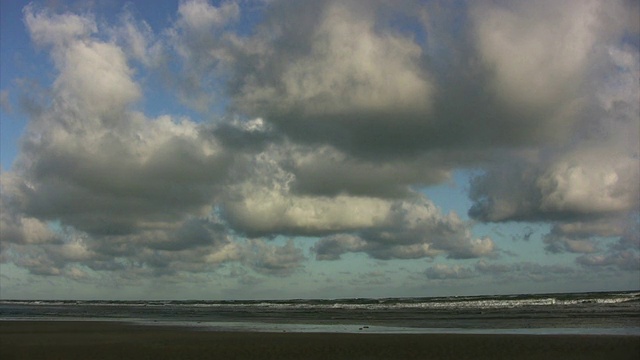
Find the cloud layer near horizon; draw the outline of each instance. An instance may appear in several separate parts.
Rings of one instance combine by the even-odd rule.
[[[639,135],[639,66],[637,3],[626,1],[475,2],[453,6],[437,2],[277,1],[268,3],[261,22],[250,31],[240,31],[244,4],[230,1],[215,6],[203,0],[181,1],[174,21],[165,29],[154,29],[125,9],[117,24],[99,23],[92,15],[53,11],[29,4],[24,10],[24,20],[34,45],[50,54],[55,76],[44,102],[27,109],[29,124],[12,170],[2,174],[1,258],[33,273],[81,278],[91,272],[136,276],[212,271],[226,263],[239,263],[265,275],[287,276],[303,266],[306,256],[292,241],[280,246],[268,240],[277,236],[318,238],[311,250],[316,260],[337,260],[349,252],[363,253],[378,260],[446,257],[452,259],[482,258],[474,268],[440,265],[429,268],[426,275],[432,279],[461,278],[539,268],[530,263],[503,268],[488,263],[499,254],[499,247],[491,237],[473,237],[472,224],[453,212],[445,213],[419,190],[447,182],[456,169],[474,169],[480,174],[470,182],[470,217],[477,222],[544,222],[553,226],[541,245],[550,253],[577,253],[577,265],[637,271],[640,266],[638,215],[640,204]],[[204,120],[177,114],[149,116],[140,104],[148,91],[141,75],[160,78],[178,100],[203,115]],[[227,103],[227,114],[208,121],[218,103]],[[608,247],[601,244],[602,238],[616,239]]]

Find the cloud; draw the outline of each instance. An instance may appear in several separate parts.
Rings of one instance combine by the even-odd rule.
[[[165,70],[164,75],[169,81],[172,87],[177,90],[181,101],[191,107],[204,113],[218,99],[218,95],[222,93],[217,76],[224,77],[218,69],[229,60],[224,31],[225,26],[237,20],[240,14],[240,9],[237,3],[233,1],[222,2],[218,7],[209,4],[207,0],[181,1],[178,8],[178,17],[174,25],[166,30],[167,46],[173,49],[180,69],[178,73],[171,70],[174,65]]]
[[[273,236],[280,234],[315,236],[330,235],[315,246],[317,259],[336,259],[342,253],[349,251],[363,251],[374,257],[383,259],[432,257],[442,253],[455,258],[487,256],[493,253],[495,245],[490,238],[472,239],[469,227],[454,214],[444,215],[425,197],[404,190],[411,200],[396,200],[342,192],[328,196],[300,191],[298,164],[307,161],[312,166],[318,162],[299,158],[315,156],[305,149],[285,142],[278,142],[255,154],[243,155],[243,159],[237,161],[231,172],[232,180],[225,188],[221,208],[224,219],[236,230],[250,237]],[[329,149],[322,155],[336,153]],[[259,126],[253,130],[253,134],[260,131]],[[346,176],[354,175],[345,169]]]
[[[624,270],[629,270],[634,271],[640,268],[640,257],[638,252],[630,251],[609,253],[601,255],[584,255],[577,258],[578,263],[586,267],[603,267],[614,266]]]
[[[238,263],[248,266],[258,273],[268,275],[287,276],[300,269],[305,258],[301,250],[291,240],[282,246],[256,239],[244,242],[237,241],[219,224],[200,219],[195,219],[184,224],[173,231],[160,230],[146,231],[135,235],[119,236],[93,236],[71,229],[66,229],[64,234],[56,234],[55,241],[38,241],[36,247],[26,241],[18,242],[8,239],[12,250],[21,254],[12,260],[16,265],[28,269],[31,274],[68,276],[78,272],[72,269],[86,269],[85,275],[96,272],[105,273],[118,277],[157,276],[176,276],[180,273],[199,273],[216,270],[228,263]]]
[[[265,62],[287,57],[290,61],[287,67],[276,67],[275,62],[267,65],[280,71],[270,78],[279,83],[245,83],[240,92],[244,105],[253,108],[262,102],[276,107],[275,101],[284,102],[283,107],[302,107],[301,111],[306,115],[340,113],[362,109],[385,109],[389,107],[423,107],[429,94],[429,84],[420,76],[417,61],[421,51],[418,45],[406,39],[389,33],[377,34],[374,28],[373,9],[354,2],[326,2],[311,6],[308,2],[304,4],[278,4],[280,15],[267,24],[278,37],[274,40],[258,38],[257,41],[267,42],[274,41],[269,44],[282,51],[276,54],[266,53]],[[287,13],[302,10],[303,17],[288,18]],[[304,31],[286,31],[290,28],[300,29],[303,22],[309,25]],[[282,91],[274,93],[267,90],[281,84]]]
[[[409,187],[419,184],[427,185],[440,183],[450,178],[450,168],[445,159],[427,155],[401,161],[377,159],[359,159],[330,146],[323,146],[303,147],[299,146],[291,150],[285,165],[295,176],[295,180],[292,186],[292,190],[297,193],[320,196],[334,196],[342,194],[394,198],[411,196]]]
[[[554,235],[561,236],[568,241],[590,243],[591,241],[585,239],[602,237],[614,240],[608,243],[606,249],[593,249],[593,251],[572,251],[585,253],[576,259],[577,263],[588,268],[601,268],[614,267],[623,270],[634,271],[638,269],[640,264],[640,223],[635,215],[627,218],[617,218],[612,220],[586,223],[573,223],[556,226],[548,236],[551,239],[555,239]]]
[[[558,236],[554,236],[554,234],[548,234],[544,239],[545,245],[546,243],[545,250],[554,253],[558,253],[566,251],[574,253],[592,253],[600,251],[597,246],[593,241],[586,239],[575,239],[564,237]]]
[[[15,201],[10,195],[15,186],[20,184],[20,179],[11,172],[5,172],[0,175],[0,208],[2,208],[2,212],[0,212],[0,233],[2,236],[2,242],[0,242],[0,253],[4,253],[10,244],[39,244],[58,241],[58,237],[49,227],[47,223],[33,217],[25,216],[16,209]]]
[[[552,106],[556,107],[563,102],[570,101],[583,80],[589,56],[599,34],[597,28],[602,20],[598,15],[600,3],[593,1],[571,2],[559,3],[546,0],[544,4],[534,4],[523,1],[504,6],[486,2],[477,4],[470,10],[477,39],[476,44],[482,60],[495,72],[491,84],[492,89],[501,97],[527,109]]]
[[[240,10],[237,3],[230,1],[224,2],[218,7],[210,5],[207,1],[202,0],[181,2],[178,9],[179,18],[178,22],[183,26],[189,30],[203,35],[212,29],[223,26],[227,23],[234,20],[238,17]]]
[[[281,276],[290,274],[297,269],[301,267],[301,263],[305,258],[301,249],[296,247],[291,239],[283,246],[279,247],[270,245],[261,240],[251,240],[248,249],[251,252],[249,256],[248,262],[252,268],[258,272],[271,275],[276,275]]]
[[[591,156],[575,153],[570,154],[548,165],[534,160],[520,159],[519,163],[509,167],[497,166],[472,181],[470,196],[475,203],[469,211],[470,216],[485,221],[578,219],[584,217],[608,217],[638,209],[640,192],[635,184],[638,177],[635,154],[619,155],[616,162],[611,162],[610,153]],[[549,166],[543,170],[544,165]]]
[[[640,109],[634,96],[640,93],[640,88],[637,83],[628,81],[626,77],[640,78],[640,69],[637,64],[638,51],[624,47],[612,49],[608,56],[609,65],[624,70],[614,75],[608,75],[603,81],[604,86],[596,87],[590,112],[584,114],[581,126],[565,145],[558,147],[554,146],[519,154],[511,158],[503,158],[500,163],[487,167],[485,174],[477,177],[471,183],[470,197],[475,202],[469,212],[472,217],[486,221],[531,220],[550,220],[607,217],[638,211],[640,191],[636,185],[640,178],[637,162],[639,144],[637,136],[631,135],[640,131],[639,117]]]
[[[227,227],[211,216],[219,187],[226,178],[231,157],[207,127],[189,119],[163,115],[152,119],[131,108],[141,98],[141,89],[121,47],[92,36],[97,30],[93,19],[76,15],[56,15],[28,6],[25,10],[26,23],[34,41],[43,46],[49,46],[58,74],[54,82],[49,105],[31,118],[26,133],[21,142],[21,154],[12,172],[2,174],[2,224],[3,250],[9,246],[21,255],[13,261],[35,274],[71,276],[77,278],[80,270],[70,264],[83,266],[94,271],[138,271],[142,273],[171,274],[181,271],[206,271],[228,261],[248,262],[259,272],[287,274],[294,270],[299,250],[292,245],[282,248],[256,241],[252,246],[234,245]],[[61,228],[55,231],[48,222],[58,222]],[[140,56],[138,44],[128,49]],[[287,266],[280,268],[274,263],[282,259]],[[130,28],[126,36],[135,35]],[[36,248],[28,244],[43,244]]]
[[[417,114],[428,110],[432,91],[429,76],[420,65],[421,47],[409,39],[389,31],[377,31],[374,8],[354,2],[331,2],[280,3],[275,5],[274,17],[266,22],[263,29],[252,38],[241,39],[234,53],[234,76],[230,84],[234,107],[246,113],[265,117],[288,135],[302,142],[326,142],[344,150],[348,141],[356,147],[367,146],[365,137],[381,130],[413,125],[417,120]]]
[[[436,279],[440,280],[451,279],[462,279],[471,278],[477,275],[474,272],[471,268],[464,267],[457,265],[436,264],[436,265],[430,267],[426,270],[426,274],[429,279]]]
[[[9,95],[9,91],[7,90],[0,90],[0,110],[8,114],[13,112],[13,107],[10,100]]]
[[[636,208],[640,203],[637,198],[640,193],[634,181],[638,179],[634,169],[638,162],[631,158],[623,158],[616,164],[605,163],[599,159],[575,159],[580,165],[574,165],[567,162],[557,163],[537,180],[536,185],[540,189],[542,197],[540,207],[541,211],[556,212],[589,213],[607,213],[628,211]]]
[[[590,43],[589,56],[581,55],[570,61],[580,61],[580,65],[571,71],[584,71],[576,78],[589,83],[577,92],[589,102],[577,118],[573,117],[573,134],[561,145],[552,145],[539,149],[532,149],[501,158],[500,162],[486,167],[485,172],[471,181],[470,197],[474,203],[469,212],[470,216],[481,221],[503,222],[514,221],[549,222],[552,226],[550,233],[544,236],[545,249],[551,253],[569,252],[586,254],[576,259],[580,264],[613,264],[622,262],[613,259],[634,259],[638,247],[628,247],[620,244],[634,244],[627,238],[638,226],[637,214],[640,209],[640,171],[638,166],[639,146],[637,134],[640,130],[640,108],[637,101],[640,88],[636,79],[640,78],[639,55],[637,47],[610,42],[612,36],[618,36],[622,30],[633,31],[634,26],[624,14],[620,14],[622,3],[613,3],[604,8],[600,3],[581,2],[560,5],[580,6],[591,14],[586,23],[573,26],[571,31],[583,33],[587,40],[569,51],[577,51],[585,44]],[[608,250],[603,247],[603,238],[616,243],[615,247],[634,250]],[[624,20],[612,25],[604,21],[614,13]],[[542,81],[568,80],[559,74],[546,78],[542,76]],[[507,41],[506,38],[493,38],[493,41]],[[515,86],[509,93],[516,93],[515,84],[501,86]],[[563,52],[553,52],[554,56],[563,56]],[[554,42],[544,41],[538,44],[548,45]],[[518,71],[526,71],[528,67],[522,66]],[[578,76],[570,71],[567,76]],[[536,100],[528,95],[526,100]],[[512,74],[514,82],[519,78]],[[549,32],[552,28],[538,31]]]
[[[323,239],[314,246],[313,250],[316,254],[316,260],[339,260],[342,254],[349,252],[357,252],[365,250],[367,245],[366,241],[355,235],[339,234],[340,235],[335,235]]]
[[[318,235],[334,232],[347,231],[374,225],[380,216],[384,216],[388,203],[381,199],[343,195],[332,197],[294,195],[290,188],[296,176],[282,168],[278,160],[280,156],[278,147],[271,147],[270,149],[256,155],[251,155],[244,167],[233,174],[240,177],[227,187],[222,201],[224,217],[235,229],[251,236],[262,236],[280,234]]]
[[[113,41],[119,44],[129,59],[137,61],[147,67],[154,69],[162,66],[166,66],[168,62],[166,44],[154,33],[152,28],[146,21],[136,19],[132,7],[132,3],[124,7],[118,23],[114,27],[109,29]]]
[[[544,236],[545,249],[550,252],[555,253],[565,252],[566,251],[576,253],[596,253],[604,251],[598,246],[599,242],[595,239],[618,239],[613,249],[622,250],[635,249],[640,251],[640,243],[638,243],[638,236],[634,235],[639,226],[637,221],[634,221],[633,217],[627,218],[618,217],[611,219],[608,218],[597,221],[585,222],[570,222],[556,223],[552,228],[549,234]]]
[[[3,212],[0,223],[3,229],[2,233],[3,237],[3,241],[10,243],[29,244],[37,244],[50,242],[56,240],[57,236],[52,232],[47,224],[40,221],[38,219],[26,217],[17,217],[13,214],[9,214]]]
[[[328,144],[349,155],[364,158],[406,160],[407,155],[445,149],[453,167],[483,158],[485,149],[502,146],[511,147],[562,141],[586,104],[580,85],[589,79],[590,53],[599,42],[608,40],[597,31],[604,19],[591,13],[600,13],[578,3],[562,7],[550,2],[544,11],[529,20],[530,6],[522,5],[510,12],[494,5],[442,9],[434,5],[427,5],[416,13],[411,6],[388,8],[379,3],[367,6],[351,1],[345,2],[275,3],[271,16],[253,37],[235,39],[230,47],[229,66],[233,75],[229,86],[234,108],[252,116],[263,117],[299,143]],[[386,18],[397,14],[413,20],[427,39],[406,36]],[[470,12],[461,14],[472,25],[456,27],[421,14],[439,11],[444,18],[462,10]],[[521,18],[531,22],[535,32],[511,31]],[[526,109],[519,99],[534,101]],[[436,46],[443,37],[448,49]],[[547,12],[555,15],[554,21],[548,23]],[[562,38],[553,34],[569,32],[570,36]],[[572,15],[581,11],[587,20]],[[548,101],[532,100],[544,95]],[[457,56],[449,61],[441,61],[448,56]],[[504,12],[510,20],[501,20]]]
[[[396,201],[390,203],[385,217],[374,226],[361,229],[349,235],[336,235],[323,238],[313,247],[317,260],[337,260],[343,253],[352,252],[363,252],[376,259],[412,259],[442,255],[457,259],[491,256],[495,253],[496,246],[491,238],[473,238],[467,224],[460,220],[455,213],[445,215],[430,201],[423,197],[412,201]]]
[[[56,29],[75,28],[86,22],[71,16],[53,16],[43,12],[36,12],[28,7],[26,11],[27,23],[34,38],[54,37],[52,53],[59,74],[54,83],[50,106],[37,116],[32,117],[21,143],[21,157],[16,168],[19,179],[7,192],[21,212],[38,219],[57,220],[93,235],[128,234],[159,225],[178,226],[189,215],[204,215],[210,207],[215,185],[223,177],[227,159],[224,151],[211,137],[204,134],[199,125],[186,118],[178,119],[165,115],[152,120],[129,107],[140,98],[140,88],[134,79],[123,52],[118,46],[92,38],[77,38],[77,32],[59,30],[63,35],[55,33]]]
[[[36,44],[43,46],[65,47],[69,43],[81,38],[85,38],[98,31],[97,26],[94,20],[91,16],[86,17],[70,13],[60,14],[52,14],[45,10],[38,10],[32,5],[28,5],[23,9],[25,22],[30,31],[32,39]]]
[[[557,264],[555,265],[549,265],[537,264],[532,262],[504,263],[491,263],[484,260],[481,260],[476,263],[475,268],[476,272],[481,274],[493,276],[498,281],[534,281],[538,282],[543,281],[550,281],[558,277],[569,278],[576,276],[578,270],[570,266]]]
[[[55,72],[51,87],[30,104],[29,121],[13,168],[2,176],[2,258],[35,273],[82,279],[108,272],[124,277],[166,276],[212,271],[231,263],[264,275],[285,276],[300,270],[308,259],[293,239],[282,246],[269,240],[280,236],[317,238],[311,250],[317,260],[338,260],[345,253],[362,253],[374,259],[483,258],[474,268],[449,265],[432,266],[426,273],[431,279],[466,278],[484,273],[506,278],[511,271],[522,278],[545,279],[545,273],[571,273],[571,268],[527,264],[489,264],[500,249],[492,238],[473,235],[474,222],[544,223],[552,227],[541,243],[549,254],[574,253],[581,268],[637,269],[639,199],[640,65],[637,37],[640,26],[630,13],[638,6],[622,1],[475,2],[468,4],[437,4],[342,1],[268,2],[253,28],[245,29],[246,2],[180,1],[173,23],[156,31],[126,8],[115,24],[99,23],[92,14],[60,14],[29,4],[24,10],[25,24],[33,42],[51,56]],[[472,169],[478,174],[469,184],[470,222],[453,212],[445,213],[419,190],[448,181],[456,169]],[[144,112],[145,96],[161,90],[199,111],[190,117],[168,113],[152,116]],[[225,115],[212,115],[213,108],[225,108]],[[163,84],[166,89],[149,89],[150,84]]]

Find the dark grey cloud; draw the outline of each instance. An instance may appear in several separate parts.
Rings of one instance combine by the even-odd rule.
[[[284,246],[278,247],[270,246],[263,241],[257,240],[250,241],[250,250],[254,255],[250,257],[247,262],[253,269],[260,273],[271,275],[284,276],[289,275],[293,272],[301,267],[301,263],[305,258],[301,249],[295,246],[294,242],[290,239]]]
[[[315,245],[314,245],[313,250],[316,254],[316,260],[339,260],[344,253],[351,252],[357,252],[364,251],[367,245],[366,242],[359,237],[352,235],[340,234],[324,238]]]
[[[545,250],[554,253],[568,252],[577,253],[590,253],[599,252],[600,250],[595,242],[588,239],[573,238],[555,235],[555,234],[551,233],[544,237]]]
[[[631,271],[637,270],[640,264],[640,222],[638,222],[637,215],[633,215],[627,218],[600,221],[598,222],[563,224],[555,227],[548,237],[560,236],[567,241],[576,241],[580,246],[582,241],[588,244],[596,241],[594,239],[611,239],[606,244],[606,249],[602,243],[600,248],[589,251],[572,251],[576,252],[583,252],[584,254],[575,259],[577,263],[587,268],[614,268]],[[571,251],[570,242],[560,249]]]
[[[546,3],[549,13],[554,13],[557,22],[546,24],[545,11],[530,19],[527,2],[513,6],[511,12],[498,6],[485,4],[448,10],[464,14],[465,20],[445,25],[426,15],[432,10],[428,6],[421,11],[404,14],[424,27],[426,39],[421,42],[405,36],[388,24],[375,7],[351,1],[345,2],[313,2],[314,17],[310,20],[302,16],[285,16],[297,11],[300,4],[281,3],[276,6],[280,16],[264,25],[263,31],[243,43],[235,60],[235,76],[230,90],[236,107],[254,116],[262,116],[298,142],[328,144],[357,157],[370,158],[399,157],[437,149],[471,149],[465,156],[472,158],[479,149],[542,144],[562,139],[577,117],[569,108],[584,95],[581,91],[593,46],[602,39],[600,34],[580,25],[573,15],[582,12],[599,26],[602,19],[593,17],[587,5]],[[532,23],[533,33],[515,32],[520,20]],[[452,61],[438,62],[436,58],[451,54],[460,55]],[[580,41],[580,45],[565,51],[564,41]],[[447,39],[447,50],[437,47],[439,37]],[[570,36],[565,40],[553,35],[567,29]],[[514,52],[523,58],[524,62],[513,61]],[[535,41],[549,44],[541,49]],[[282,31],[289,28],[305,29],[301,31]],[[542,63],[553,64],[543,68]]]
[[[609,247],[619,250],[635,249],[640,251],[640,245],[638,241],[637,229],[640,224],[631,217],[626,218],[622,217],[617,217],[612,219],[607,218],[596,221],[586,222],[568,222],[556,223],[548,234],[542,238],[545,244],[545,250],[554,253],[566,252],[581,253],[596,253],[604,251],[600,244],[602,240],[598,241],[597,239],[614,239],[617,241]]]
[[[241,152],[245,152],[252,155],[259,152],[264,151],[267,146],[274,143],[278,143],[282,141],[281,135],[264,128],[264,123],[260,118],[243,124],[221,124],[210,130],[212,134],[216,139],[220,141],[223,146],[231,151]]]
[[[521,240],[526,241],[530,241],[532,236],[535,235],[536,231],[531,227],[530,226],[526,226],[522,234],[514,235],[512,235],[512,240],[516,241]]]
[[[636,251],[626,250],[628,251],[623,251],[611,252],[599,255],[584,255],[577,258],[577,262],[585,267],[590,268],[612,267],[616,267],[623,270],[636,271],[640,266],[640,254]]]
[[[357,196],[371,196],[389,198],[400,198],[412,196],[410,188],[413,187],[441,183],[451,177],[450,165],[447,161],[446,156],[428,155],[405,159],[404,161],[363,159],[355,158],[331,146],[313,147],[299,147],[293,148],[284,166],[296,176],[292,189],[295,193],[324,196],[335,196],[341,194],[349,194]]]

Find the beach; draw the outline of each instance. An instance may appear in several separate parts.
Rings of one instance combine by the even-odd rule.
[[[117,322],[69,321],[0,321],[0,358],[4,360],[17,359],[366,359],[608,359],[640,359],[640,336],[593,335],[500,335],[478,334],[405,334],[250,332],[220,332],[188,327],[146,326]]]

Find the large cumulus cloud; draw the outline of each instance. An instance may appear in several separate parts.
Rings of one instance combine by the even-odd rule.
[[[562,145],[552,146],[507,157],[501,157],[504,163],[488,165],[485,173],[475,178],[471,183],[470,196],[474,203],[468,214],[481,221],[541,221],[554,223],[552,230],[544,239],[546,250],[553,253],[568,252],[589,254],[576,259],[583,265],[594,264],[585,259],[606,258],[623,256],[633,263],[640,259],[636,232],[640,205],[640,173],[638,162],[640,146],[637,135],[640,131],[640,110],[637,99],[640,89],[637,80],[640,76],[638,49],[626,44],[608,47],[599,66],[605,67],[606,71],[595,73],[600,85],[588,87],[589,104],[576,121],[579,125]],[[627,244],[607,249],[598,243],[607,238],[614,239],[617,244]],[[599,261],[611,265],[621,263],[614,261]]]
[[[51,102],[46,110],[32,117],[21,145],[22,152],[16,167],[22,178],[11,183],[7,192],[25,214],[48,220],[59,220],[78,229],[94,234],[127,234],[158,222],[184,220],[187,213],[195,215],[206,214],[215,186],[223,176],[226,162],[224,150],[212,139],[203,136],[197,124],[185,118],[177,119],[167,115],[151,120],[131,106],[142,95],[139,86],[134,80],[123,51],[113,43],[101,41],[92,37],[95,27],[88,19],[73,15],[57,16],[27,8],[25,15],[28,28],[37,44],[50,47],[55,66],[59,73],[53,85]]]
[[[29,6],[25,10],[25,22],[35,44],[49,51],[58,74],[52,86],[50,102],[39,113],[33,113],[21,143],[21,152],[12,172],[2,174],[2,234],[5,259],[14,254],[14,262],[38,274],[65,274],[73,263],[95,271],[142,268],[159,273],[182,271],[204,271],[227,261],[254,262],[265,249],[274,253],[270,261],[277,261],[282,254],[295,269],[302,256],[292,257],[270,244],[263,245],[259,254],[255,244],[235,243],[229,233],[229,229],[217,220],[213,214],[218,188],[226,177],[232,158],[207,127],[187,118],[168,115],[150,118],[133,107],[143,94],[123,49],[113,42],[101,40],[97,35],[97,26],[92,18],[70,14],[58,15]],[[266,267],[255,265],[258,272]]]

